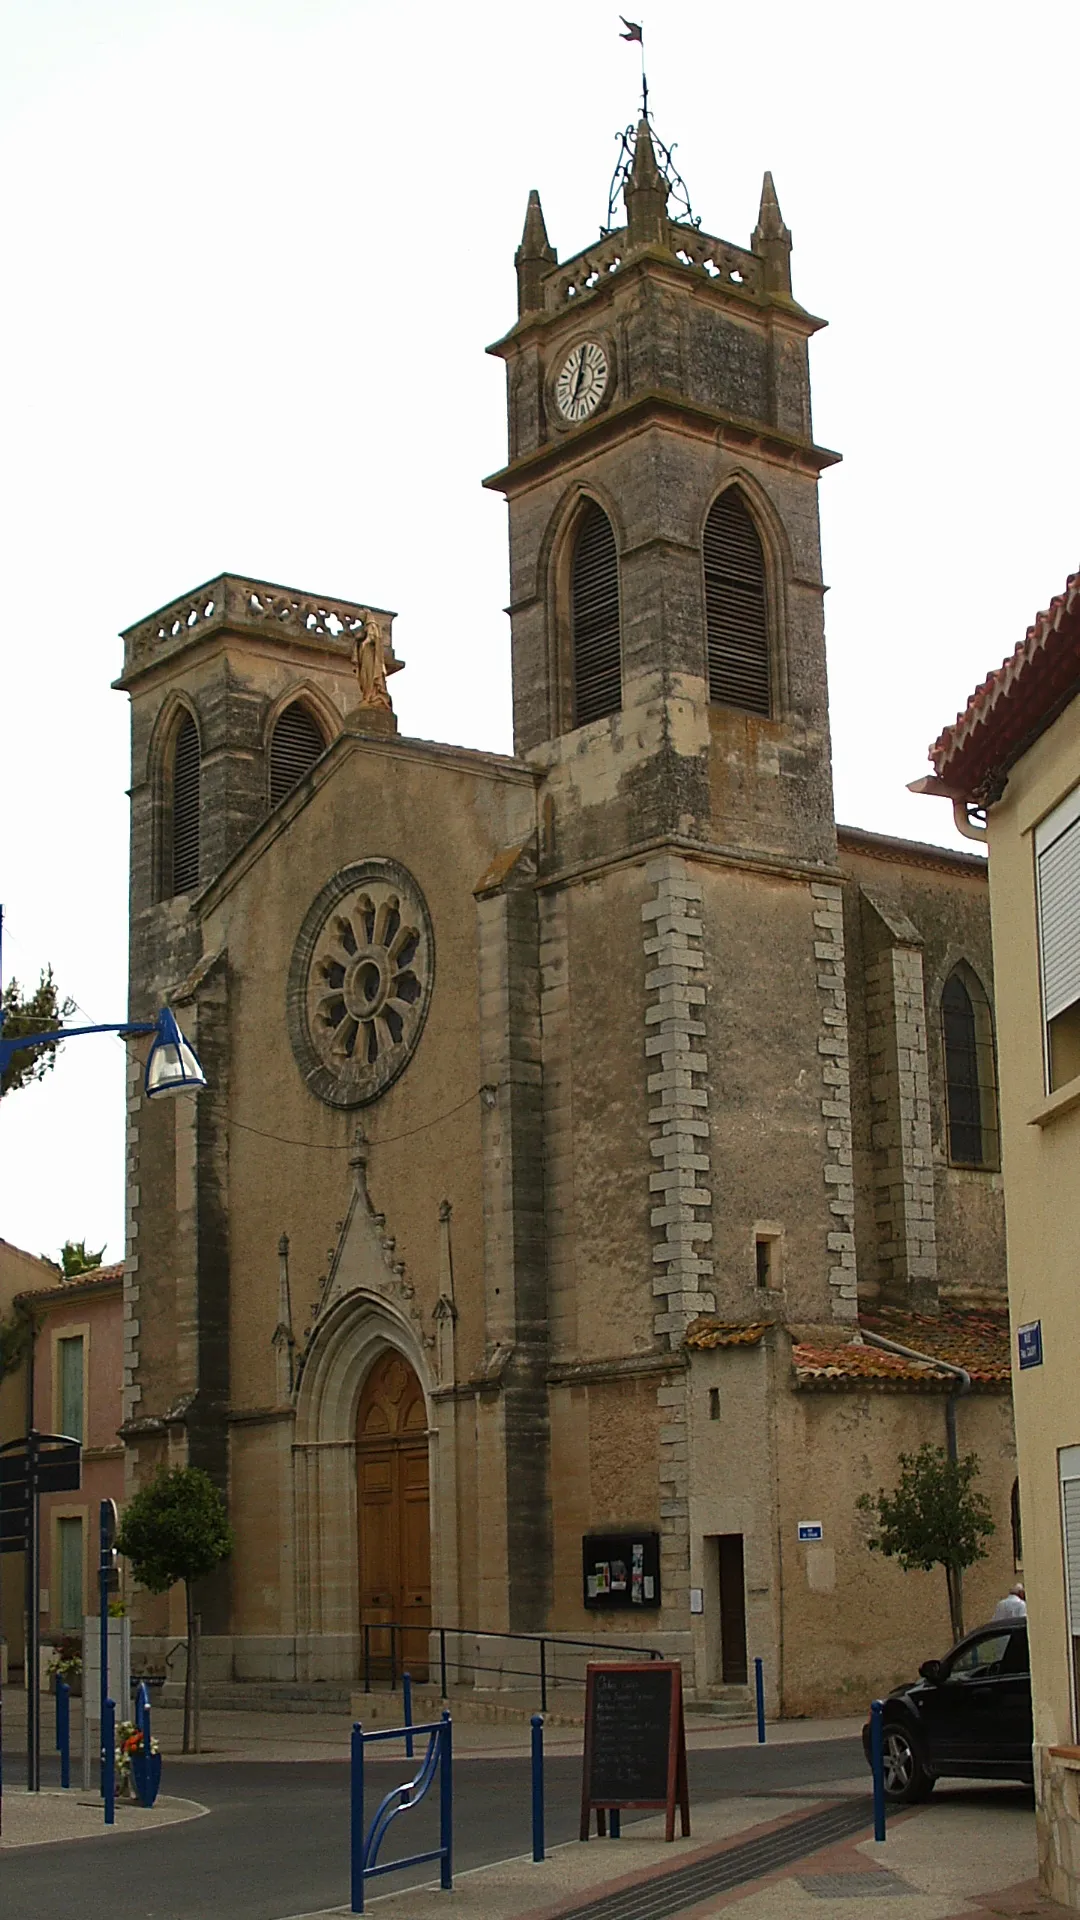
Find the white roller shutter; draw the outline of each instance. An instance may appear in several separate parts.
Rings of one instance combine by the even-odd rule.
[[[1070,1634],[1075,1639],[1080,1638],[1080,1479],[1062,1480],[1062,1502],[1066,1587]]]
[[[1074,791],[1036,830],[1036,848],[1040,952],[1045,1020],[1049,1022],[1080,999],[1080,790]]]

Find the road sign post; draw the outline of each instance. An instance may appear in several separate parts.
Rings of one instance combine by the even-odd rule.
[[[115,1768],[115,1756],[112,1740],[107,1740],[107,1707],[109,1703],[109,1650],[108,1646],[109,1596],[119,1587],[114,1543],[116,1535],[118,1518],[115,1501],[107,1498],[101,1500],[99,1508],[99,1622],[100,1644],[100,1725],[102,1737],[101,1754],[101,1794],[106,1804],[106,1823],[111,1824],[109,1809],[111,1784]]]
[[[24,1552],[26,1630],[24,1655],[27,1696],[27,1790],[40,1792],[40,1496],[45,1493],[79,1490],[81,1483],[81,1443],[67,1436],[30,1432],[0,1448],[0,1552]]]

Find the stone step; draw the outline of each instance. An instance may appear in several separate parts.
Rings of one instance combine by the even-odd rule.
[[[687,1702],[687,1711],[695,1715],[727,1721],[746,1721],[754,1719],[756,1710],[752,1690],[748,1687],[732,1685],[716,1688]]]
[[[204,1711],[264,1711],[305,1713],[325,1712],[345,1716],[349,1710],[351,1691],[349,1683],[316,1682],[226,1681],[204,1680],[200,1692],[201,1706]],[[184,1681],[167,1680],[158,1694],[162,1707],[179,1707],[183,1705]]]

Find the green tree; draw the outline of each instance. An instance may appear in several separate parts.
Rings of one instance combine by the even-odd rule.
[[[971,1453],[953,1462],[945,1449],[926,1442],[914,1453],[900,1453],[900,1478],[892,1493],[862,1494],[856,1504],[859,1509],[874,1516],[876,1531],[868,1543],[871,1549],[897,1559],[904,1571],[932,1569],[942,1565],[946,1575],[951,1625],[955,1640],[963,1636],[962,1574],[965,1569],[988,1555],[983,1542],[996,1530],[987,1499],[972,1486],[979,1472],[978,1455]]]
[[[32,1312],[15,1306],[9,1319],[0,1320],[0,1383],[9,1375],[18,1371],[31,1345],[34,1329],[34,1318]]]
[[[135,1495],[123,1511],[115,1546],[131,1563],[135,1578],[152,1592],[162,1594],[182,1580],[185,1590],[188,1653],[185,1678],[183,1752],[191,1751],[192,1725],[197,1698],[198,1668],[193,1585],[213,1571],[232,1552],[234,1541],[221,1494],[204,1471],[192,1466],[161,1470]]]
[[[85,1240],[76,1242],[69,1240],[63,1244],[59,1262],[51,1260],[48,1256],[42,1255],[49,1265],[61,1272],[65,1280],[71,1280],[98,1269],[101,1265],[105,1248],[96,1252],[88,1251]]]
[[[69,999],[60,999],[51,966],[42,970],[37,989],[26,995],[18,981],[12,978],[3,997],[3,1036],[7,1039],[58,1029],[75,1009],[75,1003]],[[6,1094],[44,1076],[54,1064],[56,1048],[60,1042],[43,1044],[22,1052],[15,1052],[4,1069],[0,1083],[0,1095]]]

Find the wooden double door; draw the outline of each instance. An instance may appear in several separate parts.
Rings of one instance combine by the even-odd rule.
[[[357,1419],[359,1573],[361,1624],[374,1630],[367,1635],[372,1671],[385,1675],[393,1657],[399,1672],[404,1666],[417,1679],[426,1678],[431,1608],[429,1491],[427,1420],[424,1394],[414,1370],[392,1349],[375,1363],[362,1392]],[[401,1628],[390,1645],[389,1622]]]

